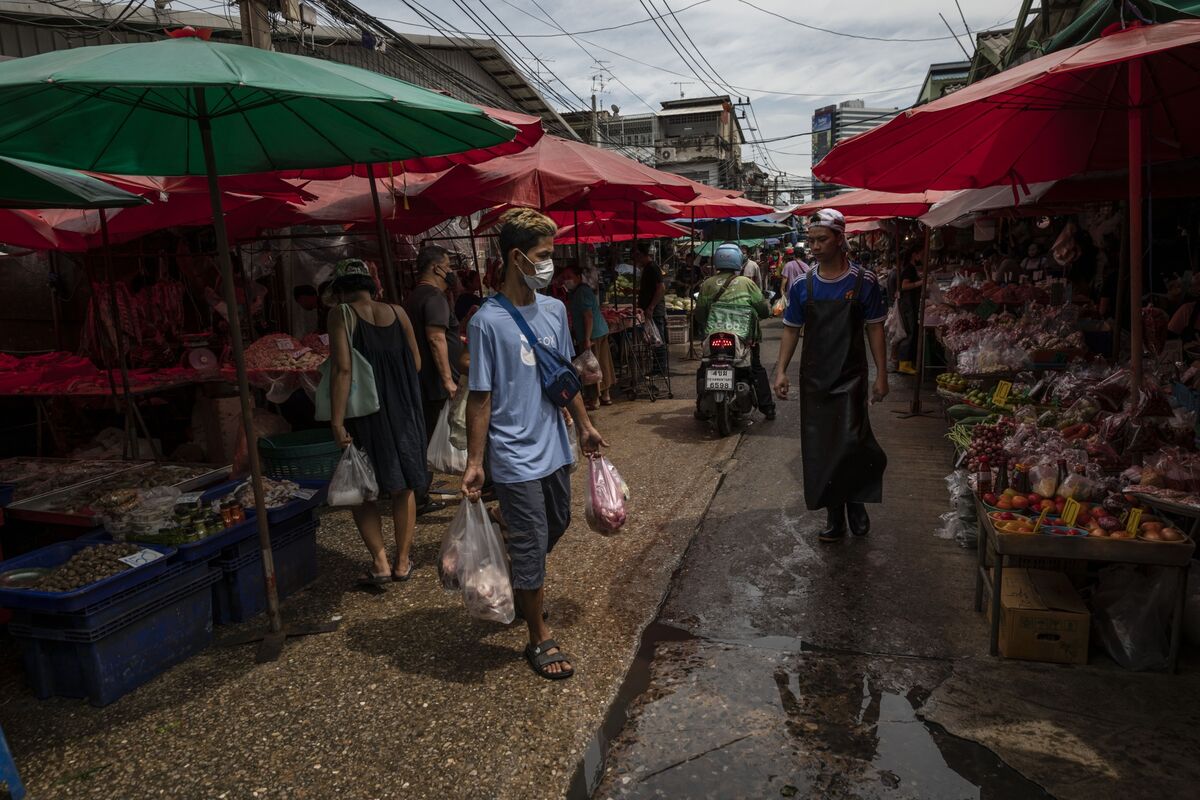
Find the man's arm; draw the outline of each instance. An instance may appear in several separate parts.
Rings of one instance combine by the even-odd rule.
[[[594,315],[592,310],[590,308],[583,310],[582,321],[583,329],[582,334],[578,338],[583,344],[584,350],[590,350],[592,347],[592,338],[591,334],[593,330]]]
[[[607,447],[607,444],[592,423],[587,413],[582,392],[578,392],[567,407],[579,432],[579,439],[582,451],[586,454],[599,453],[601,447]]]
[[[787,372],[799,342],[801,328],[789,325],[785,325],[782,336],[774,383],[774,387],[778,396],[782,399],[787,399],[789,387]]]
[[[913,280],[904,279],[901,284],[901,289],[904,291],[908,291],[919,288],[923,285],[923,279]]]
[[[490,422],[491,392],[470,391],[467,400],[467,423],[468,445],[467,466],[463,476],[462,489],[468,500],[478,500],[485,480],[483,462]]]
[[[449,361],[447,339],[447,329],[439,326],[427,325],[425,331],[433,360],[442,382],[443,387],[452,400],[457,392],[457,383],[454,379]]]
[[[876,322],[866,324],[868,341],[872,354],[877,374],[872,395],[872,402],[880,402],[888,395],[889,391],[887,372],[887,356],[886,337],[883,322]]]

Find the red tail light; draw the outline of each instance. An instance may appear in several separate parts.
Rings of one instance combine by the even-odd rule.
[[[714,336],[710,341],[710,347],[715,348],[734,348],[734,342],[732,338],[719,336]]]

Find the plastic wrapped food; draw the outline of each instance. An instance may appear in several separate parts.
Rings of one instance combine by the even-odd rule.
[[[451,440],[449,418],[451,404],[444,404],[431,437],[427,452],[427,461],[431,469],[437,472],[454,475],[460,475],[465,471],[467,460],[467,451],[455,447]]]
[[[352,445],[344,450],[329,484],[328,501],[329,506],[346,506],[355,507],[378,497],[378,484],[372,467],[363,450]]]
[[[452,527],[459,526],[461,532],[448,550],[444,546],[439,565],[444,572],[446,567],[457,567],[456,575],[467,611],[474,618],[508,624],[512,622],[515,616],[513,591],[506,558],[505,548],[499,531],[489,518],[484,504],[480,501],[463,500]]]
[[[598,360],[592,351],[586,349],[574,359],[573,364],[578,374],[583,385],[595,385],[599,383],[602,377],[601,368]]]
[[[589,498],[585,515],[588,523],[592,530],[605,535],[616,534],[627,521],[626,503],[629,497],[628,487],[610,461],[605,456],[592,456],[589,460]]]
[[[1052,498],[1058,493],[1058,472],[1057,465],[1050,463],[1035,464],[1031,469],[1031,480],[1033,492],[1043,497]]]

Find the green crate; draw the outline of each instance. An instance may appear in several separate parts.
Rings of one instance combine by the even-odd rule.
[[[321,428],[259,438],[258,447],[264,474],[277,479],[302,479],[325,480],[330,479],[343,450],[333,441],[331,429]]]

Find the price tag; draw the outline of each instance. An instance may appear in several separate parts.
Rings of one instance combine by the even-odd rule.
[[[1074,527],[1080,510],[1080,503],[1072,498],[1067,500],[1062,514],[1062,518],[1066,525]]]
[[[998,405],[1006,404],[1013,384],[1009,381],[999,381],[996,387],[993,395],[992,402]]]
[[[1133,508],[1128,512],[1124,530],[1132,534],[1137,534],[1143,514],[1143,509],[1137,508]]]
[[[282,351],[290,351],[295,349],[295,343],[289,339],[276,339],[275,343],[278,349]]]
[[[329,346],[330,339],[329,338],[329,334],[322,334],[318,336],[320,341],[324,346]]]
[[[163,553],[153,550],[147,549],[143,549],[138,552],[131,555],[119,558],[118,560],[132,567],[139,567],[153,562],[163,557]]]
[[[1051,507],[1050,505],[1044,505],[1035,526],[1035,531],[1040,531],[1041,527],[1043,526],[1048,515]]]
[[[181,494],[176,501],[176,504],[187,505],[193,505],[199,502],[203,493],[199,492],[189,493]]]
[[[317,494],[317,489],[301,488],[297,488],[291,492],[291,496],[305,501],[309,500]]]
[[[290,354],[293,359],[298,359],[307,353],[312,352],[311,348],[303,347],[298,349],[292,350]]]

